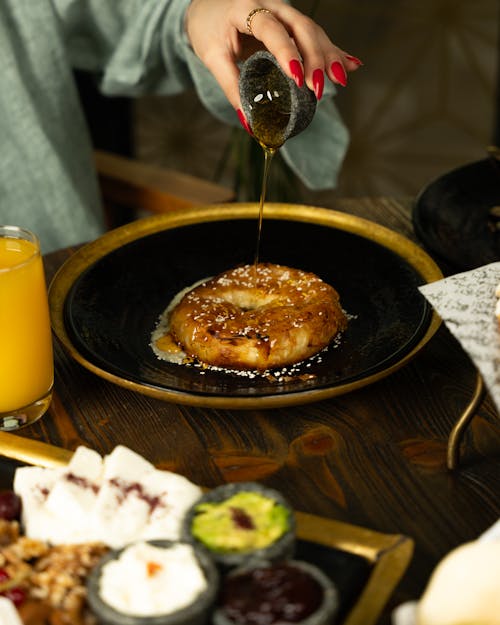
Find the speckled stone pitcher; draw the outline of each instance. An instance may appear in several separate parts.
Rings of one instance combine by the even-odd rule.
[[[274,56],[267,51],[258,51],[244,62],[241,68],[239,85],[243,111],[254,135],[263,147],[273,150],[278,148],[289,138],[299,133],[307,127],[313,118],[316,107],[316,96],[305,84],[299,88],[294,81],[283,72]]]

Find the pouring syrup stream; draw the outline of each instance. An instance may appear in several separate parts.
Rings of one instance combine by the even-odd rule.
[[[262,235],[262,230],[264,206],[267,188],[267,184],[271,162],[276,150],[263,146],[264,158],[264,166],[261,191],[259,207],[258,225],[257,234],[256,250],[254,260],[255,271],[259,261],[261,237]]]
[[[254,97],[253,117],[252,130],[255,138],[262,147],[264,155],[264,164],[259,209],[257,240],[254,263],[255,269],[259,261],[264,208],[271,162],[274,155],[283,144],[285,140],[285,131],[290,119],[290,95],[282,86],[282,77],[276,67],[272,66],[267,75],[267,87]]]

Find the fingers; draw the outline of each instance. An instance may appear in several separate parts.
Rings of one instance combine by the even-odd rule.
[[[314,91],[318,100],[322,97],[325,76],[334,83],[346,87],[348,80],[348,73],[357,69],[363,64],[358,58],[345,52],[333,44],[323,29],[311,19],[292,7],[279,1],[262,3],[269,7],[272,13],[258,13],[252,20],[252,33],[277,59],[284,72],[300,86],[304,80],[309,88]]]
[[[335,46],[322,28],[311,19],[281,0],[258,0],[258,7],[255,0],[192,0],[186,12],[186,30],[194,51],[215,77],[232,106],[237,110],[241,109],[238,81],[239,77],[238,60],[243,60],[242,52],[257,44],[266,48],[274,55],[284,72],[301,87],[304,83],[321,99],[326,79],[343,86],[347,86],[348,74],[362,65],[360,60]]]
[[[207,54],[204,59],[204,63],[213,75],[229,101],[235,110],[241,109],[241,103],[239,93],[239,70],[232,56],[228,54],[214,54]]]
[[[236,61],[240,50],[239,33],[227,18],[229,2],[225,0],[192,0],[186,12],[185,21],[186,32],[192,47],[195,53],[214,76],[231,104],[236,109],[241,108],[238,85],[239,71]]]

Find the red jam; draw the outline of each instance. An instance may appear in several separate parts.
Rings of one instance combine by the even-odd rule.
[[[243,509],[235,507],[231,507],[230,509],[232,521],[234,525],[238,528],[252,530],[256,528],[252,519]]]
[[[220,605],[226,617],[237,625],[270,625],[274,623],[297,623],[308,617],[320,607],[323,599],[323,590],[319,582],[308,573],[296,566],[284,563],[266,567],[256,568],[244,573],[232,575],[227,578],[220,595]]]

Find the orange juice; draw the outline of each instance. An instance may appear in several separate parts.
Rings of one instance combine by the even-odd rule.
[[[5,414],[28,406],[49,394],[53,381],[53,361],[51,331],[46,288],[41,255],[36,237],[31,240],[5,235],[9,227],[1,227],[0,232],[0,414]],[[27,231],[11,228],[19,232],[30,235]]]

